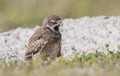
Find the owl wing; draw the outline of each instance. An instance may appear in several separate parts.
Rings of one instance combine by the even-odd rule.
[[[43,36],[43,30],[40,28],[37,30],[36,31],[32,36],[29,41],[28,47],[26,52],[25,55],[25,59],[31,59],[32,57],[32,55],[38,53],[41,49],[42,51],[42,48],[46,45],[47,41]]]

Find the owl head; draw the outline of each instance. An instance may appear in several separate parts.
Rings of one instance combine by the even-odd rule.
[[[46,17],[45,18],[43,22],[43,26],[47,27],[48,28],[54,32],[60,31],[59,30],[59,26],[63,25],[62,24],[62,21],[60,17],[56,15],[50,15]]]

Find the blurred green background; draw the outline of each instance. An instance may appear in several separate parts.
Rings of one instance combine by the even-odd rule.
[[[79,18],[85,16],[92,16],[109,15],[119,15],[120,13],[120,0],[0,0],[0,32],[6,31],[12,29],[19,27],[31,27],[36,25],[41,24],[42,20],[46,15],[51,14],[55,14],[60,16],[64,19],[65,18]]]

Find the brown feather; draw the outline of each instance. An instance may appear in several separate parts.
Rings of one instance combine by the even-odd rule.
[[[36,30],[36,31],[32,36],[29,41],[29,42],[26,53],[25,54],[25,59],[27,60],[32,59],[32,56],[37,53],[40,52],[40,55],[41,53],[43,57],[41,58],[44,60],[51,59],[55,59],[55,58],[60,56],[61,54],[61,35],[58,28],[57,34],[56,32],[55,34],[51,29],[47,28],[47,26],[43,25],[44,26],[40,28]],[[53,16],[55,15],[51,16],[53,17],[49,16],[48,21],[46,18],[44,22],[47,22],[45,23],[43,24],[50,23],[48,22],[52,19],[56,20],[61,19],[57,17],[59,16]]]

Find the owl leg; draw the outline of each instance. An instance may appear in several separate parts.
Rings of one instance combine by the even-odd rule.
[[[61,55],[61,51],[58,51],[57,56],[58,57],[62,56]]]

